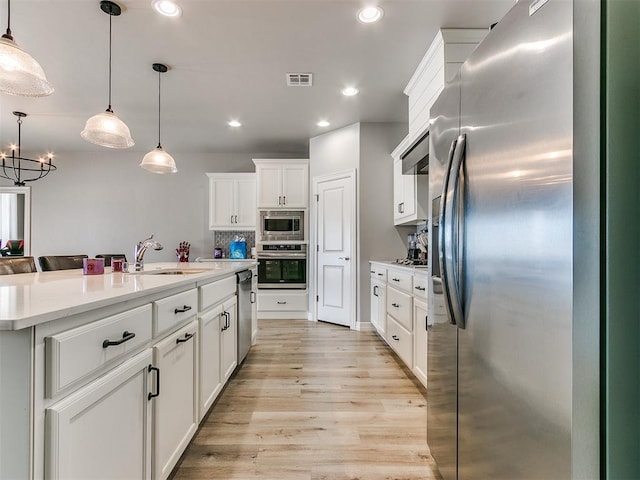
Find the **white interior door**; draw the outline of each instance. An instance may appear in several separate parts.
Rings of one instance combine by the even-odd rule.
[[[357,264],[355,256],[356,221],[355,208],[355,171],[345,175],[338,175],[333,178],[319,181],[316,186],[316,192],[318,196],[317,211],[317,243],[318,247],[317,258],[317,319],[346,326],[355,327],[355,268]]]

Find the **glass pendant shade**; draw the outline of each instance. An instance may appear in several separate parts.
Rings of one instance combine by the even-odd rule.
[[[101,146],[112,148],[128,148],[134,145],[135,143],[131,136],[130,131],[126,124],[121,120],[111,111],[107,110],[88,119],[84,129],[81,133],[82,138],[91,143]]]
[[[49,95],[53,93],[54,89],[48,81],[42,68],[34,58],[24,51],[10,38],[2,37],[0,40],[0,92],[15,95],[33,97],[40,97]]]
[[[153,150],[147,153],[143,158],[140,167],[151,172],[159,174],[175,173],[178,172],[174,158],[163,150],[160,145]]]

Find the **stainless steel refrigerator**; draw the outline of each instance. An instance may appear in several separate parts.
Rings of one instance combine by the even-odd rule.
[[[445,480],[510,479],[571,479],[572,361],[572,159],[572,81],[573,49],[572,2],[565,0],[521,1],[498,23],[463,65],[457,78],[447,86],[431,109],[430,152],[431,241],[430,324],[428,338],[428,444]]]

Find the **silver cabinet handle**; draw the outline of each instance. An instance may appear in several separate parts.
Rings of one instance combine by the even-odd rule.
[[[350,260],[350,257],[338,257],[338,259],[348,261]]]
[[[256,303],[256,292],[252,291],[250,293],[250,303]]]

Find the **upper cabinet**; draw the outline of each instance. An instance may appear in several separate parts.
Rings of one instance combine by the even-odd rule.
[[[256,225],[256,177],[254,173],[207,173],[209,180],[209,230],[254,230]]]
[[[463,63],[488,33],[490,29],[440,29],[407,85],[404,92],[409,98],[409,127],[408,144],[412,143],[428,130],[430,117],[430,108],[444,88],[445,84],[454,78]]]
[[[488,34],[489,29],[440,29],[404,91],[408,97],[409,133],[391,154],[393,161],[394,199],[394,225],[409,225],[422,223],[427,220],[428,194],[428,175],[424,173],[428,168],[420,167],[421,174],[403,173],[402,157],[409,151],[416,151],[413,147],[419,143],[419,139],[428,134],[430,122],[430,109],[448,81],[454,78],[460,67],[480,42]]]
[[[307,159],[253,159],[256,166],[257,184],[257,208],[266,208],[299,209],[308,207],[309,190],[308,189],[309,165]]]

